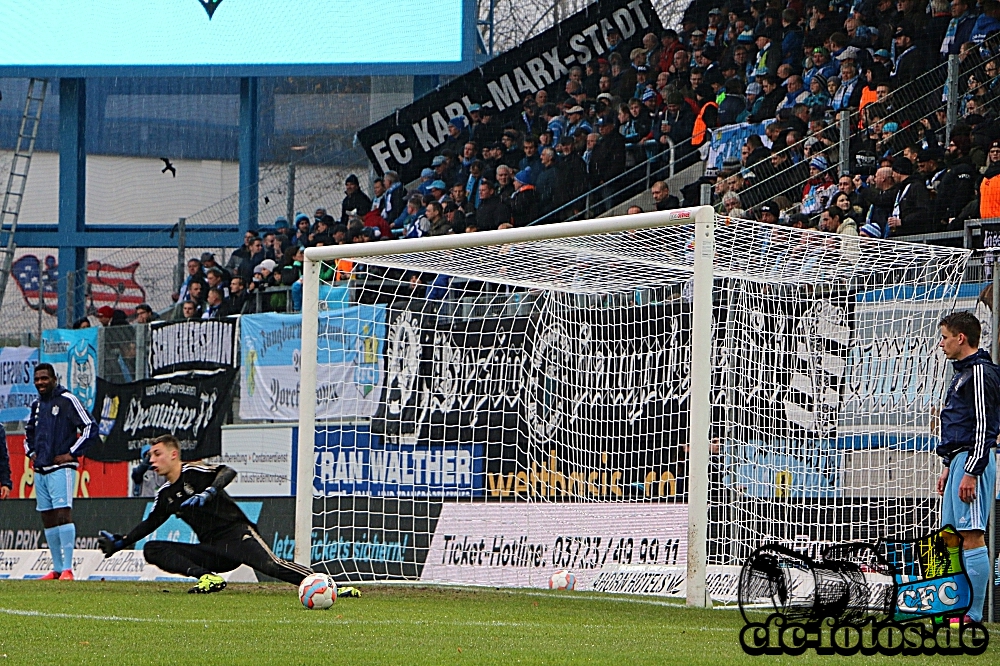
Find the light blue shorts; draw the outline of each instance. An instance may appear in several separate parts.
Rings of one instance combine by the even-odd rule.
[[[985,531],[987,526],[992,506],[996,469],[996,452],[991,448],[988,453],[988,463],[977,484],[975,497],[971,503],[964,503],[959,496],[959,485],[965,474],[964,468],[968,457],[968,452],[962,452],[956,455],[951,462],[950,469],[942,502],[941,526],[952,525],[959,531],[980,530]]]
[[[63,508],[72,508],[72,503],[76,469],[62,468],[47,474],[34,474],[34,481],[37,503],[36,510],[40,512]]]

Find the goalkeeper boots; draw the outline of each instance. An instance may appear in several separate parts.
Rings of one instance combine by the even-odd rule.
[[[55,571],[51,571],[38,578],[41,580],[58,580],[60,577],[60,573]]]
[[[360,590],[354,587],[349,586],[337,587],[337,594],[338,598],[359,598],[363,595]]]
[[[221,591],[226,588],[227,584],[225,580],[220,576],[211,573],[201,576],[196,585],[189,589],[187,593],[194,594],[209,594],[215,592]]]
[[[63,571],[59,577],[59,579],[64,581],[68,580],[70,581],[74,580],[72,569],[68,569]]]

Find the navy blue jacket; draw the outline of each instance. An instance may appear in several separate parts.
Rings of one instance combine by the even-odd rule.
[[[968,451],[969,455],[964,469],[967,474],[978,476],[984,471],[1000,431],[1000,368],[992,363],[989,353],[981,349],[971,355],[953,363],[954,373],[941,414],[941,436],[937,452],[943,459],[946,466],[959,452]]]
[[[79,400],[71,393],[61,386],[56,386],[48,399],[39,398],[32,404],[29,418],[26,424],[25,453],[34,460],[35,473],[46,474],[60,468],[77,468],[76,461],[55,465],[54,460],[56,456],[69,453],[78,458],[91,446],[99,441],[96,425]]]
[[[0,423],[0,486],[4,486],[8,488],[12,488],[12,482],[5,428]]]

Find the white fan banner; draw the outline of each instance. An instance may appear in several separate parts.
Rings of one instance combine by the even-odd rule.
[[[321,313],[319,324],[319,353],[315,398],[317,419],[368,418],[375,413],[383,385],[382,354],[386,330],[384,306],[357,306]],[[245,316],[241,318],[241,384],[240,417],[244,419],[264,419],[278,421],[297,421],[299,417],[300,389],[301,315],[269,314]]]

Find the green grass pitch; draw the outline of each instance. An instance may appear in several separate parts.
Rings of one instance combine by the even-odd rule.
[[[800,657],[747,657],[738,646],[739,613],[731,610],[693,610],[659,599],[613,596],[583,592],[362,586],[363,599],[340,599],[329,611],[307,611],[300,606],[293,587],[279,584],[233,585],[221,593],[204,596],[186,594],[187,584],[4,581],[0,583],[0,664],[279,664],[289,666],[296,664],[613,664],[748,664],[900,661],[907,664],[942,663],[943,658],[821,657],[808,653]],[[1000,638],[976,663],[1000,663]]]

